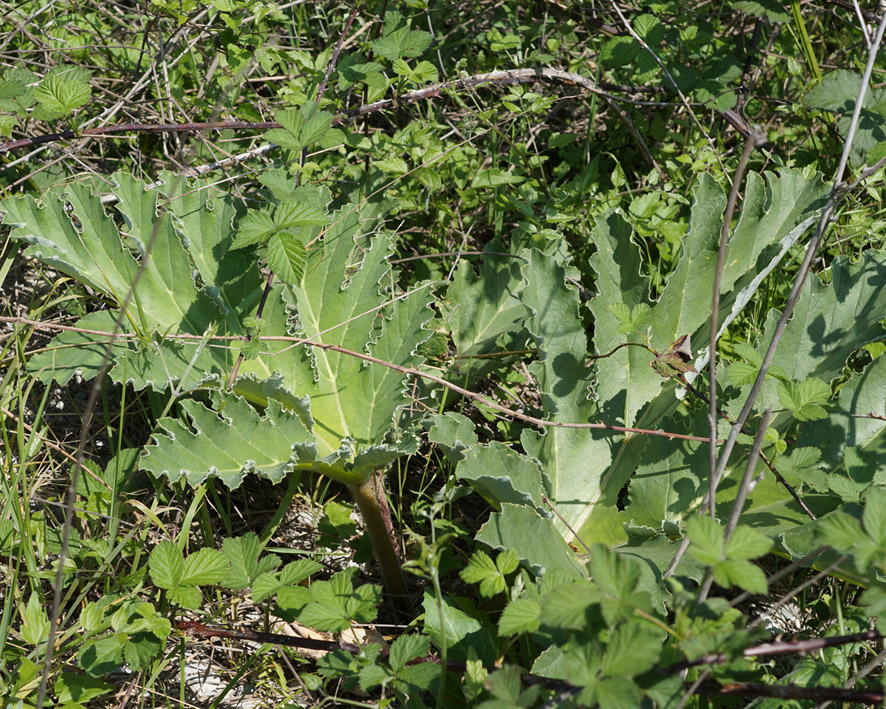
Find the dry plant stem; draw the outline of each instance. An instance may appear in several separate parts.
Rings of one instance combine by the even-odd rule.
[[[173,33],[160,49],[160,55],[167,70],[176,64],[191,51],[191,45],[195,44],[212,23],[213,19],[209,19],[209,23],[172,61],[166,61],[166,52],[177,41],[179,37],[211,10],[212,5],[203,10]],[[156,67],[153,62],[132,88],[116,103],[97,116],[87,121],[84,126],[97,121],[110,121],[113,117],[130,99],[141,91],[150,83],[151,79],[156,73]],[[81,130],[83,126],[76,131],[66,131],[51,137],[50,141],[39,139],[33,143],[27,138],[25,145],[32,145],[59,140],[62,135],[66,138],[84,138],[93,135],[102,135],[104,130],[114,128],[113,126],[101,128]],[[39,151],[34,152],[8,164],[7,167],[11,167],[30,158]],[[4,152],[3,148],[4,144],[0,144],[0,153]],[[13,186],[19,184],[22,180],[14,182]],[[13,143],[21,143],[20,140]]]
[[[505,85],[528,83],[538,81],[560,85],[577,86],[588,92],[595,93],[608,100],[632,104],[655,106],[672,105],[667,102],[654,102],[638,101],[614,95],[598,88],[591,80],[578,74],[549,68],[518,69],[496,71],[440,83],[402,95],[394,99],[385,99],[344,111],[333,119],[333,124],[340,124],[357,117],[379,112],[406,104],[434,98],[450,90],[457,91],[486,84]],[[0,154],[17,149],[79,137],[110,136],[135,132],[161,133],[215,130],[266,130],[283,127],[274,121],[259,122],[237,121],[210,121],[175,124],[123,124],[83,130],[79,132],[72,130],[0,143]]]
[[[777,468],[761,450],[760,457],[773,474],[779,484],[785,488],[805,513],[809,516],[811,520],[815,520],[816,516],[801,498],[794,487],[786,480]],[[695,387],[686,380],[684,376],[681,380],[681,384],[693,395],[701,401],[705,401],[704,395]],[[734,420],[728,413],[717,407],[717,413],[725,420],[731,424],[734,424]]]
[[[835,647],[848,644],[880,640],[884,637],[876,630],[869,630],[863,632],[841,636],[784,641],[776,641],[764,643],[747,648],[742,653],[744,657],[763,657],[798,653],[802,655],[819,651],[831,647]],[[703,656],[694,660],[688,660],[663,668],[662,672],[670,673],[679,672],[694,666],[723,664],[729,661],[730,657],[724,654],[713,654]]]
[[[330,77],[336,65],[346,37],[354,20],[362,5],[362,2],[357,2],[354,7],[341,33],[334,51],[328,63],[324,77],[318,89],[316,100],[318,104],[321,100],[324,93]]]
[[[760,457],[773,474],[779,484],[786,488],[791,495],[804,512],[814,521],[817,517],[799,495],[794,487],[789,484],[772,462],[765,454],[761,452]]]
[[[816,226],[781,316],[775,328],[772,339],[765,354],[759,371],[741,411],[734,424],[721,451],[716,473],[716,483],[722,478],[738,436],[748,418],[761,389],[781,338],[799,299],[802,289],[809,274],[817,252],[837,205],[853,188],[857,188],[870,173],[870,167],[850,186],[843,182],[843,176],[857,130],[864,99],[878,51],[886,28],[886,14],[884,14],[869,54],[840,161],[835,175],[833,188]],[[662,576],[666,578],[672,575],[688,546],[688,539],[684,538],[671,563]],[[710,504],[710,498],[706,495],[703,506]],[[878,165],[886,163],[884,158]]]
[[[541,494],[542,500],[564,525],[573,536],[585,549],[588,554],[591,554],[591,549],[581,538],[578,534],[563,516],[559,512],[549,498],[543,493]]]
[[[440,377],[414,368],[402,366],[364,354],[333,345],[290,336],[266,336],[257,338],[261,341],[279,341],[288,342],[294,345],[304,345],[337,352],[398,371],[402,374],[416,377],[431,381],[492,409],[510,418],[522,421],[543,428],[553,427],[602,430],[664,437],[670,439],[674,439],[704,442],[710,440],[705,436],[697,436],[666,431],[617,426],[600,423],[559,422],[542,419],[515,411],[481,395],[454,384]],[[0,316],[0,322],[10,322],[23,323],[49,329],[84,332],[101,336],[111,337],[112,333],[53,324],[42,323],[24,318]],[[189,335],[170,335],[165,339],[174,340],[188,340],[198,342],[203,340],[203,336]],[[242,341],[244,336],[216,336],[208,339],[212,341]]]
[[[341,640],[337,641],[332,641],[255,631],[244,629],[230,629],[204,625],[200,623],[191,621],[179,621],[177,626],[180,631],[205,638],[211,638],[216,637],[251,641],[279,645],[309,650],[332,651],[336,649],[342,649],[352,654],[356,655],[363,650],[362,646]],[[423,657],[414,658],[405,664],[412,665],[428,662],[439,665],[443,663],[437,655],[429,654]],[[446,663],[449,670],[463,673],[466,669],[466,662],[450,661]],[[380,656],[386,658],[390,656],[389,650],[382,648],[379,652]]]
[[[771,414],[771,409],[767,408],[764,413],[754,441],[736,497],[727,523],[724,532],[724,542],[727,542],[737,526],[746,500],[750,490],[755,469],[764,440],[766,431]],[[702,604],[706,600],[713,582],[713,573],[710,567],[706,571],[705,577],[698,594],[697,603]],[[712,510],[716,507],[712,505]]]
[[[701,671],[698,678],[687,688],[676,707],[676,709],[683,709],[686,705],[699,689],[708,679],[711,673],[711,667],[707,667]]]
[[[870,412],[866,414],[850,414],[851,418],[870,419],[886,421],[886,416],[874,413],[875,412]]]
[[[362,651],[362,646],[344,641],[330,641],[242,629],[231,629],[205,625],[191,621],[180,621],[177,626],[180,631],[204,638],[222,638],[287,646],[299,649],[329,651],[341,649],[355,655]],[[817,639],[764,643],[743,650],[743,657],[763,657],[795,653],[806,654],[846,644],[880,640],[883,636],[872,630],[855,634]],[[730,660],[726,655],[718,654],[705,656],[696,660],[677,663],[661,670],[666,673],[673,674],[695,666],[707,664],[722,664]],[[437,655],[429,654],[409,661],[408,665],[426,663],[443,664]],[[450,671],[464,672],[467,666],[462,662],[448,661],[447,667]],[[379,653],[381,657],[389,657],[388,650],[382,649]]]
[[[371,477],[361,484],[348,486],[363,517],[364,523],[371,539],[375,556],[379,566],[384,586],[395,608],[407,618],[412,618],[412,609],[402,570],[376,496],[373,490]]]
[[[641,429],[617,426],[600,423],[578,423],[549,421],[514,411],[490,399],[447,381],[442,378],[414,368],[402,366],[334,345],[321,343],[299,338],[288,337],[262,338],[263,339],[285,340],[347,355],[389,368],[404,374],[418,377],[436,383],[510,417],[541,427],[554,427],[607,430],[628,433],[638,433],[675,439],[707,442],[709,438],[658,430]]]
[[[709,346],[708,378],[709,382],[709,422],[711,434],[711,441],[709,445],[709,488],[708,495],[710,500],[716,500],[717,445],[715,441],[717,433],[718,415],[716,377],[717,355],[718,321],[720,302],[720,291],[729,235],[731,231],[732,218],[737,204],[739,189],[751,155],[755,149],[765,141],[765,137],[761,131],[755,129],[746,140],[744,149],[736,170],[728,198],[720,235],[718,253],[713,288]],[[715,517],[715,505],[711,504],[710,509],[711,518]]]
[[[882,691],[845,689],[834,687],[811,687],[799,685],[771,685],[741,682],[733,682],[723,685],[713,684],[702,687],[703,693],[718,696],[768,697],[783,699],[817,700],[823,698],[834,701],[873,704],[881,705],[886,694]]]
[[[772,412],[769,406],[763,413],[759,426],[737,494],[724,531],[724,538],[727,543],[738,524],[743,508],[751,489],[757,462],[759,458]]]
[[[35,428],[21,420],[18,416],[4,407],[0,406],[0,412],[6,417],[14,421],[17,425],[21,425],[23,429],[33,436],[35,432]],[[66,458],[72,463],[77,464],[77,460],[76,456],[69,453],[58,444],[44,439],[43,444]],[[0,360],[1,365],[6,363]],[[11,333],[11,337],[16,333]]]

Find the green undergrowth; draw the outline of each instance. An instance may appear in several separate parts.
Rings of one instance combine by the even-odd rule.
[[[2,342],[2,448],[0,686],[4,706],[108,707],[121,690],[141,706],[182,706],[200,699],[185,674],[201,626],[316,632],[334,643],[312,657],[253,636],[262,649],[216,663],[224,679],[212,707],[248,686],[268,705],[481,706],[720,706],[729,690],[765,706],[808,705],[797,688],[883,690],[879,663],[856,677],[877,647],[860,639],[777,661],[748,649],[773,638],[749,603],[785,601],[820,569],[824,578],[792,600],[805,638],[834,638],[881,627],[884,597],[886,414],[886,279],[880,171],[841,203],[783,333],[777,327],[808,242],[826,206],[866,61],[851,12],[812,18],[769,2],[744,2],[714,15],[682,2],[623,8],[630,24],[581,4],[536,10],[501,3],[478,19],[472,7],[369,4],[354,12],[347,6],[154,2],[143,22],[189,39],[188,50],[173,40],[157,55],[165,80],[145,82],[126,114],[135,123],[274,119],[280,126],[258,132],[72,142],[84,163],[2,152],[4,261],[4,314],[14,317]],[[84,6],[76,21],[25,3],[46,27],[47,64],[24,61],[35,40],[12,32],[6,42],[18,61],[0,66],[0,135],[16,138],[91,127],[115,95],[124,95],[156,56],[98,5]],[[716,438],[727,439],[776,336],[778,346],[718,488],[712,517],[703,510],[709,475],[708,352],[713,289],[719,287]],[[581,75],[601,90],[550,80],[441,88],[433,102],[410,91],[503,69],[546,67]],[[855,175],[886,153],[881,89],[869,90],[848,162]],[[751,155],[718,272],[719,239],[743,144],[734,117],[765,126],[767,143]],[[183,175],[180,170],[270,142],[274,149],[225,166],[226,174]],[[381,113],[344,118],[343,111],[393,98]],[[780,684],[780,703],[759,691]]]

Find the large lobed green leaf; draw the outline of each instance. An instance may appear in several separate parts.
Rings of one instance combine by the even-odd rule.
[[[31,197],[9,198],[0,203],[5,223],[13,227],[12,236],[30,243],[26,253],[89,285],[125,311],[120,331],[125,335],[139,334],[139,339],[118,340],[113,347],[110,375],[115,381],[131,383],[137,390],[149,386],[161,389],[173,383],[189,387],[220,377],[232,366],[236,353],[225,347],[206,348],[199,339],[212,329],[221,335],[243,335],[242,319],[254,308],[262,289],[257,266],[241,253],[226,251],[232,237],[235,212],[231,198],[211,199],[207,188],[187,184],[184,180],[166,174],[159,190],[146,190],[144,183],[124,173],[115,173],[111,188],[127,228],[121,231],[86,185],[77,183],[52,188],[39,203]],[[92,333],[67,332],[55,339],[56,347],[31,359],[31,369],[43,372],[44,378],[65,382],[79,369],[88,377],[98,370],[107,340]],[[112,333],[119,311],[110,310],[89,314],[76,324],[81,328]],[[126,299],[150,244],[150,257],[127,303]],[[168,334],[196,336],[191,340],[163,339]],[[165,197],[166,211],[158,213],[158,198]],[[202,287],[192,275],[196,270],[202,278]]]
[[[521,441],[526,452],[538,465],[537,473],[523,463],[506,464],[495,446],[476,446],[464,453],[465,435],[457,436],[450,423],[439,417],[435,440],[462,451],[458,473],[501,507],[477,537],[496,548],[513,548],[524,562],[537,570],[555,568],[578,570],[584,565],[566,544],[556,553],[550,534],[555,531],[567,541],[601,541],[613,545],[631,538],[636,545],[646,538],[679,535],[684,516],[697,505],[706,488],[707,448],[697,443],[587,429],[549,428],[543,431],[525,430]],[[526,251],[520,299],[530,313],[524,324],[538,351],[538,361],[529,367],[538,382],[544,416],[553,421],[577,423],[596,421],[707,436],[706,416],[675,416],[677,385],[662,378],[648,365],[653,355],[643,347],[626,347],[586,368],[587,337],[577,294],[565,281],[563,267],[538,252]],[[598,219],[594,237],[597,250],[590,263],[598,273],[597,297],[591,301],[595,350],[602,355],[628,341],[650,344],[660,352],[681,334],[707,337],[716,258],[725,194],[711,179],[703,175],[695,189],[690,228],[683,240],[681,258],[657,301],[652,301],[629,224],[612,211]],[[723,278],[721,320],[734,318],[751,301],[757,288],[814,220],[827,190],[817,178],[809,179],[794,170],[749,177],[742,213],[730,237]],[[756,487],[750,501],[753,523],[771,534],[783,533],[804,522],[804,515],[785,490],[768,479]],[[735,486],[728,478],[723,487],[724,504],[734,496]],[[553,511],[537,504],[541,492],[547,496]],[[811,504],[822,513],[829,508],[813,500]],[[734,465],[743,463],[740,451]]]
[[[93,332],[63,333],[46,353],[34,357],[30,365],[47,379],[66,381],[79,369],[86,377],[97,373],[108,339],[94,331],[111,332],[123,307],[121,333],[139,337],[117,340],[112,347],[110,377],[137,388],[175,386],[180,390],[227,378],[238,352],[225,341],[210,343],[209,335],[243,337],[247,331],[243,321],[255,312],[263,287],[254,254],[232,249],[237,213],[230,197],[210,198],[210,186],[166,175],[157,191],[124,173],[116,173],[111,188],[125,227],[120,228],[84,183],[51,189],[40,203],[30,197],[6,199],[0,205],[13,236],[30,244],[26,252],[91,286],[119,309],[88,314],[76,324]],[[233,394],[219,393],[215,405],[224,412],[225,421],[195,403],[183,404],[189,419],[165,419],[145,461],[152,470],[198,482],[214,473],[233,486],[250,470],[277,480],[295,465],[348,468],[355,482],[417,446],[414,438],[397,433],[397,413],[408,401],[401,372],[339,352],[278,340],[263,344],[259,355],[244,362],[234,391],[264,405],[274,399],[297,415],[269,406],[260,429],[256,415]],[[316,227],[306,275],[297,288],[273,287],[263,317],[261,335],[293,335],[293,310],[297,335],[404,366],[421,364],[415,349],[431,334],[423,327],[432,315],[430,288],[421,285],[402,295],[386,261],[392,245],[388,235],[377,231],[388,205],[371,201],[342,208],[322,235]],[[307,428],[286,432],[287,445],[273,444],[275,424],[288,428],[298,420]]]

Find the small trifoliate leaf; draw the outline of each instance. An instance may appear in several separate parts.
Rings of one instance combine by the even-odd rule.
[[[250,361],[259,357],[262,351],[261,344],[261,340],[257,338],[254,338],[242,343],[240,351],[245,361]]]
[[[397,638],[391,646],[389,660],[392,668],[395,672],[404,668],[409,661],[418,657],[422,657],[426,656],[429,650],[430,640],[427,636],[414,634],[405,634]]]
[[[503,34],[495,27],[486,32],[486,38],[489,44],[489,48],[494,52],[499,52],[519,49],[521,45],[521,41],[519,36],[513,33]]]
[[[717,521],[706,515],[693,515],[687,522],[687,534],[692,544],[689,549],[690,554],[701,563],[708,565],[713,565],[723,557],[724,549],[724,531]]]
[[[197,585],[216,584],[225,578],[230,570],[230,564],[222,553],[213,549],[202,548],[187,557],[184,562],[184,568],[179,585]]]
[[[310,101],[297,110],[286,110],[275,114],[275,119],[284,128],[268,130],[265,134],[265,138],[285,148],[300,150],[326,138],[339,139],[342,132],[332,129],[331,124],[333,117],[331,113],[317,110],[317,104]]]
[[[282,203],[278,206],[274,214],[274,222],[279,230],[288,229],[298,226],[323,226],[330,221],[329,214],[319,206],[307,201],[290,200]]]
[[[49,635],[50,623],[42,602],[36,593],[31,593],[27,605],[19,610],[22,620],[22,625],[20,631],[22,639],[29,645],[39,646],[46,642]]]
[[[515,572],[519,565],[519,558],[515,551],[511,549],[506,549],[500,553],[496,559],[496,566],[501,574],[506,575]]]
[[[767,554],[771,549],[773,545],[772,539],[760,532],[750,527],[744,526],[737,526],[725,546],[725,553],[728,558],[745,559],[753,559]]]
[[[765,594],[768,588],[764,572],[754,564],[744,559],[727,559],[713,565],[713,578],[720,585],[727,588],[737,586],[751,593],[760,594]]]
[[[149,561],[149,572],[154,584],[160,588],[169,590],[180,584],[184,571],[184,561],[182,553],[174,542],[163,541],[152,551]]]
[[[795,418],[800,421],[816,420],[826,418],[827,413],[821,404],[826,404],[831,394],[830,387],[823,381],[813,378],[809,378],[800,382],[794,381],[780,382],[777,388],[780,404],[793,413]]]
[[[511,601],[504,610],[499,620],[499,632],[503,635],[513,635],[525,632],[533,632],[539,628],[540,624],[541,605],[537,600],[523,597]]]
[[[295,150],[300,150],[304,147],[304,143],[301,139],[301,132],[304,125],[305,119],[304,115],[298,110],[289,109],[275,114],[275,120],[283,126],[281,129],[272,129],[263,134],[266,139],[283,147]]]
[[[69,113],[88,102],[91,96],[91,87],[84,81],[72,80],[61,75],[52,75],[46,77],[35,91],[35,97],[40,103],[43,109],[52,114],[56,114],[60,117]]]
[[[644,303],[640,303],[632,307],[625,303],[621,302],[609,303],[608,309],[615,316],[619,322],[617,332],[621,334],[627,334],[644,331],[647,323],[647,317],[650,311],[650,307]]]
[[[602,659],[601,668],[602,673],[608,676],[629,675],[633,676],[644,672],[653,667],[660,657],[662,648],[660,633],[629,622],[618,626],[613,630]]]
[[[465,582],[475,584],[479,583],[481,596],[488,599],[506,589],[505,581],[492,559],[484,551],[478,550],[472,555],[467,566],[458,574]]]
[[[268,265],[274,273],[286,283],[292,285],[299,285],[302,281],[307,259],[306,249],[303,240],[297,235],[287,231],[282,231],[274,234],[268,241],[266,258]]]
[[[251,210],[239,221],[237,235],[232,244],[231,249],[239,249],[255,244],[263,244],[278,229],[268,210]]]

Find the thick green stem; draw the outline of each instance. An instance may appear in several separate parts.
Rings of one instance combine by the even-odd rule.
[[[409,617],[412,611],[401,567],[377,499],[372,487],[371,478],[357,485],[349,485],[362,516],[373,545],[375,557],[379,565],[384,585],[396,609]]]

